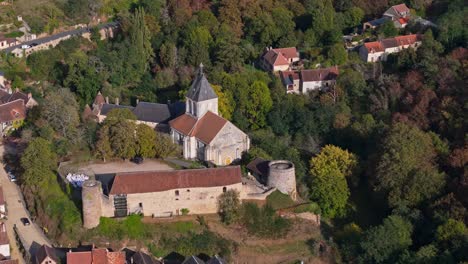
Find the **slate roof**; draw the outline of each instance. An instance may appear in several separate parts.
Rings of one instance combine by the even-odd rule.
[[[18,99],[18,100],[0,105],[0,123],[9,122],[11,121],[24,119],[26,115],[26,109],[24,101],[22,99]]]
[[[131,263],[136,264],[160,264],[161,262],[154,259],[154,258],[147,254],[140,251],[139,251],[132,255],[133,262]]]
[[[192,255],[193,256],[188,257],[184,262],[181,263],[183,264],[205,264],[205,262],[204,261],[197,257]]]
[[[301,72],[301,78],[303,82],[326,81],[324,80],[336,80],[337,77],[339,73],[338,67],[333,67],[325,68],[321,69],[303,70]]]
[[[48,257],[55,261],[57,263],[59,263],[59,260],[56,255],[54,249],[46,245],[43,245],[36,251],[35,256],[36,262],[37,264],[41,263]]]
[[[191,99],[196,102],[198,102],[217,98],[217,96],[207,79],[203,71],[203,66],[201,63],[196,77],[187,93],[186,97]]]
[[[199,140],[206,144],[210,144],[211,142],[221,130],[228,121],[225,119],[215,114],[209,111],[198,120],[191,115],[187,114],[182,115],[175,119],[169,122],[170,126],[174,129],[183,134],[187,136],[195,137]]]
[[[381,18],[380,18],[366,22],[369,23],[371,26],[376,27],[377,27],[383,24],[387,21],[389,20],[389,18],[383,17]]]
[[[201,169],[195,169],[168,171],[154,171],[138,172],[116,173],[110,193],[111,195],[120,194],[126,194],[145,193],[158,192],[176,189],[181,189],[203,187],[212,187],[232,185],[241,182],[241,171],[239,166],[230,166],[226,167]]]
[[[220,257],[216,255],[215,256],[206,262],[206,264],[227,264],[227,262],[223,259]]]
[[[133,111],[138,120],[143,121],[157,123],[165,123],[177,116],[181,115],[185,110],[185,105],[183,102],[179,102],[172,104],[164,104],[144,102],[139,102]]]

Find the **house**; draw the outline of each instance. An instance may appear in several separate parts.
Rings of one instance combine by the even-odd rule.
[[[125,252],[112,252],[105,248],[92,248],[92,251],[76,252],[68,252],[66,255],[66,263],[69,264],[126,264],[125,256]]]
[[[3,188],[4,187],[0,186],[0,217],[1,219],[5,218],[7,214],[6,211],[6,203],[3,192]]]
[[[203,73],[203,65],[200,65],[199,71],[186,96],[186,110],[184,114],[170,121],[171,135],[173,142],[177,143],[182,146],[184,159],[196,159],[211,162],[217,165],[228,165],[235,161],[240,159],[243,152],[248,150],[250,146],[250,139],[246,134],[229,121],[218,115],[218,97]]]
[[[288,71],[280,72],[280,76],[282,81],[285,86],[288,93],[301,93],[305,94],[311,91],[316,90],[322,90],[332,86],[336,84],[336,80],[339,73],[338,67],[338,66],[320,69],[315,69],[296,71]]]
[[[386,10],[381,18],[376,19],[363,23],[363,30],[370,29],[374,29],[380,26],[388,21],[393,21],[395,28],[405,28],[410,20],[411,16],[410,9],[404,4],[395,5]]]
[[[392,38],[383,39],[378,41],[365,43],[360,47],[359,52],[361,59],[367,62],[387,61],[388,54],[397,53],[405,49],[410,48],[417,49],[422,43],[421,36],[416,34],[411,35],[399,36]]]
[[[0,35],[0,50],[6,49],[6,48],[18,45],[21,43],[14,38],[7,38],[2,35],[1,37]]]
[[[11,89],[5,90],[7,89],[0,89],[0,104],[3,104],[15,101],[19,99],[23,100],[26,108],[29,109],[33,108],[33,107],[38,105],[37,101],[33,98],[31,93],[26,93],[28,94],[21,92],[17,87],[13,93]],[[9,85],[8,83],[7,88]]]
[[[3,135],[9,130],[13,128],[19,127],[22,122],[26,116],[26,107],[24,101],[21,99],[17,99],[17,100],[0,105],[0,134]]]
[[[2,256],[6,259],[9,259],[10,257],[10,248],[9,239],[7,233],[6,225],[4,222],[0,222],[0,256]]]
[[[98,122],[103,122],[110,111],[114,109],[128,109],[137,117],[137,124],[144,124],[161,131],[169,132],[168,121],[177,117],[184,113],[185,109],[185,104],[181,102],[171,103],[166,104],[143,102],[137,101],[137,105],[135,107],[131,106],[124,106],[119,104],[118,98],[117,97],[114,104],[110,104],[108,98],[105,98],[99,91],[93,103],[92,111]],[[87,117],[91,117],[87,106],[83,115]]]
[[[36,252],[35,257],[35,264],[59,264],[60,262],[59,258],[56,256],[55,249],[50,247],[46,245],[42,245]]]
[[[260,60],[260,66],[266,71],[275,72],[280,71],[284,71],[289,70],[293,63],[300,61],[299,54],[295,47],[282,48],[272,49],[271,47],[266,49]]]

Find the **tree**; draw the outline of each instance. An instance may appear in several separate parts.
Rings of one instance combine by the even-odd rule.
[[[77,128],[79,124],[78,104],[76,102],[74,94],[67,89],[62,88],[54,92],[53,92],[46,96],[46,98],[41,114],[42,118],[45,119],[50,126],[63,137],[70,139],[76,135]]]
[[[345,49],[342,44],[336,43],[338,44],[335,44],[328,49],[327,56],[329,59],[332,65],[339,65],[343,64],[347,61],[348,57],[347,51]]]
[[[382,36],[387,38],[396,36],[399,33],[397,28],[395,26],[393,21],[391,19],[383,24],[378,28],[378,32],[379,36]]]
[[[411,235],[412,233],[412,225],[408,221],[401,217],[396,215],[392,215],[385,219],[382,225],[371,228],[365,234],[365,238],[361,243],[361,247],[365,253],[363,257],[367,262],[381,263],[386,261],[390,263],[394,262],[389,258],[409,247],[412,243]]]
[[[396,123],[391,129],[383,141],[382,147],[383,152],[377,165],[376,180],[376,190],[385,191],[388,195],[387,199],[390,207],[396,207],[404,205],[409,206],[416,206],[421,202],[434,196],[445,184],[444,174],[438,171],[438,167],[434,164],[436,155],[431,136],[416,128],[400,123]]]
[[[250,88],[247,92],[247,102],[244,102],[244,113],[248,120],[252,129],[257,129],[263,127],[266,123],[266,115],[270,110],[272,108],[273,104],[268,87],[264,82],[260,81],[254,81]]]
[[[36,138],[31,141],[21,157],[21,165],[24,170],[24,175],[23,173],[22,178],[26,186],[30,187],[34,191],[38,191],[43,188],[47,188],[47,185],[49,181],[49,177],[47,177],[57,166],[57,156],[52,150],[50,142],[44,139],[40,138]]]
[[[438,240],[441,241],[445,241],[452,240],[452,239],[466,235],[468,235],[468,230],[463,222],[461,221],[456,220],[452,219],[448,219],[448,221],[441,225],[437,227],[437,230],[436,235]]]
[[[100,158],[105,162],[114,155],[112,149],[110,142],[109,133],[109,126],[103,126],[98,131],[98,140],[97,140],[95,149],[96,151],[96,155]]]
[[[331,217],[344,214],[348,198],[350,194],[346,179],[345,177],[351,175],[352,170],[356,165],[357,161],[355,156],[347,151],[332,145],[326,145],[321,151],[319,155],[311,159],[310,164],[311,168],[310,172],[312,176],[311,191],[311,198],[318,203],[321,208],[322,212],[325,216]]]
[[[230,189],[232,190],[228,190],[222,194],[218,197],[218,211],[223,222],[228,225],[236,221],[239,215],[240,203],[239,192],[236,190]]]
[[[176,156],[180,155],[181,151],[181,150],[178,144],[173,143],[171,138],[169,135],[157,132],[156,131],[155,148],[155,156],[158,158],[164,158],[172,156]]]
[[[156,132],[150,127],[144,124],[139,124],[136,129],[137,149],[137,154],[142,157],[148,158],[152,158],[155,157],[156,153]]]
[[[204,27],[195,27],[189,31],[187,36],[185,40],[185,46],[188,51],[187,62],[194,66],[198,65],[202,63],[206,66],[211,65],[210,54],[210,49],[213,43],[213,39],[208,29]]]
[[[226,90],[222,89],[222,87],[218,85],[212,85],[213,89],[218,97],[218,109],[221,116],[226,119],[229,120],[231,119],[233,113],[236,106],[232,93],[230,90]]]

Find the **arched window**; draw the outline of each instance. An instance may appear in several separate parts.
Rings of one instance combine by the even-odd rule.
[[[177,196],[179,196],[179,191],[177,189],[175,192],[176,197]]]

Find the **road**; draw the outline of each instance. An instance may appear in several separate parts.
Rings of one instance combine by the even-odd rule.
[[[50,242],[41,230],[36,224],[31,222],[31,225],[25,226],[21,223],[20,218],[25,217],[29,218],[29,213],[26,208],[19,188],[14,182],[10,182],[4,169],[1,165],[0,172],[0,184],[3,188],[4,197],[7,204],[8,218],[6,221],[8,235],[10,242],[13,260],[18,258],[20,263],[25,263],[20,254],[17,246],[13,229],[14,224],[18,229],[18,231],[23,240],[25,248],[30,252],[34,252],[37,247],[41,245],[46,244],[50,246]],[[0,148],[0,157],[3,157],[5,149],[3,145]]]

